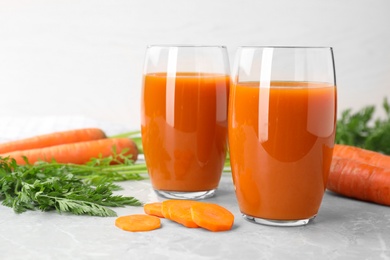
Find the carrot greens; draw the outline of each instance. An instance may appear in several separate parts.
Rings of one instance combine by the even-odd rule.
[[[108,207],[133,206],[139,206],[143,204],[134,197],[115,195],[112,192],[121,188],[112,181],[134,180],[143,179],[139,172],[145,172],[145,166],[133,164],[130,160],[125,160],[124,164],[112,165],[109,164],[116,158],[92,159],[90,163],[85,165],[67,164],[52,162],[40,162],[33,164],[18,165],[15,160],[8,157],[0,158],[0,199],[3,205],[13,208],[15,212],[20,213],[30,210],[38,209],[43,211],[56,210],[61,213],[66,212],[72,213],[77,215],[108,216],[116,216],[116,213]]]
[[[351,109],[344,110],[341,117],[337,122],[336,137],[335,142],[338,144],[350,145],[390,155],[390,105],[386,97],[382,105],[385,112],[385,117],[374,119],[375,106],[367,106],[354,113]]]

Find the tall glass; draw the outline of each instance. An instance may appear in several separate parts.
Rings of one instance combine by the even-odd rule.
[[[229,108],[229,138],[231,165],[236,194],[241,212],[247,220],[257,223],[270,225],[289,226],[305,225],[317,215],[326,186],[333,150],[336,125],[336,85],[333,52],[330,47],[240,47],[237,52],[232,79],[232,85]]]
[[[141,115],[141,124],[142,140],[147,167],[153,187],[157,194],[167,198],[186,199],[201,199],[213,196],[218,186],[224,165],[227,148],[227,119],[230,72],[227,50],[224,46],[149,46],[146,53],[143,80]]]

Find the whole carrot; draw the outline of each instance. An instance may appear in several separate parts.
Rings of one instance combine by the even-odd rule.
[[[55,132],[51,133],[13,141],[8,142],[0,144],[0,154],[15,151],[47,147],[62,144],[72,143],[86,141],[101,139],[106,138],[106,134],[100,129],[96,128],[83,128],[81,129],[77,129],[65,131]]]
[[[390,168],[385,168],[372,165],[360,161],[334,156],[332,162],[327,184],[327,189],[334,192],[348,197],[390,206]]]
[[[390,168],[390,156],[382,154],[381,153],[360,148],[353,146],[336,144],[334,147],[333,155],[336,157],[347,158],[347,159],[356,160],[379,167]]]
[[[129,150],[123,155],[132,155],[132,159],[136,161],[138,154],[138,150],[134,141],[128,138],[108,138],[104,139],[58,145],[47,147],[20,151],[16,151],[8,153],[0,154],[1,157],[6,157],[8,156],[15,159],[18,164],[25,164],[23,157],[24,155],[28,160],[28,162],[32,164],[40,160],[49,162],[53,160],[59,163],[66,163],[83,164],[91,160],[91,158],[106,157],[113,155],[114,147],[117,154],[121,153],[125,149]]]

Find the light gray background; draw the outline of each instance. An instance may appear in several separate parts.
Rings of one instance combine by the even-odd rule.
[[[228,46],[231,64],[238,45],[299,45],[330,46],[334,47],[339,98],[339,111],[349,108],[358,109],[363,106],[375,104],[381,106],[384,96],[390,97],[390,0],[294,0],[259,1],[253,0],[169,0],[165,1],[157,0],[136,1],[126,0],[109,1],[97,0],[35,0],[0,0],[0,117],[81,116],[118,124],[134,129],[140,128],[140,101],[142,72],[145,49],[148,44],[218,44]]]

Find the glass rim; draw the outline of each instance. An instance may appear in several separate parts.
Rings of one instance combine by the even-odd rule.
[[[226,49],[227,47],[224,45],[211,45],[193,44],[150,44],[152,45],[147,45],[147,48],[157,47],[164,48],[180,47],[187,48],[222,48]]]
[[[250,45],[246,45],[244,46],[238,46],[238,48],[246,48],[261,49],[266,48],[285,49],[327,49],[331,50],[334,48],[330,46],[298,46],[290,45],[292,46],[286,45]]]

